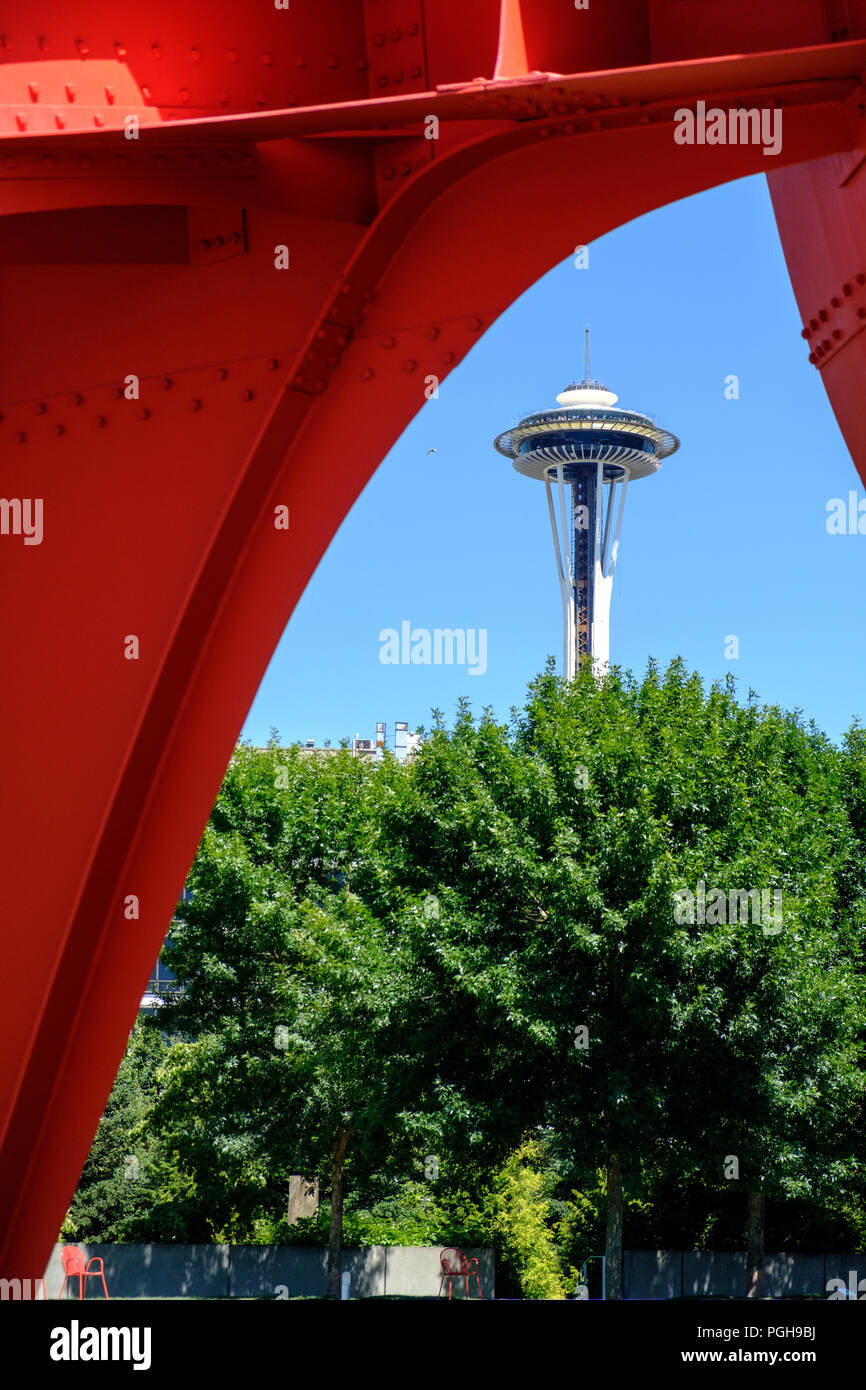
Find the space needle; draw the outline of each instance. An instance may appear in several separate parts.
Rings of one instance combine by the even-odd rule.
[[[618,396],[590,376],[589,330],[587,326],[584,380],[570,385],[556,397],[558,407],[531,414],[495,439],[496,450],[512,459],[515,470],[545,484],[563,612],[563,675],[571,681],[579,665],[594,660],[604,671],[609,663],[609,619],[613,578],[617,557],[626,493],[629,483],[655,474],[663,461],[680,447],[677,437],[656,425],[648,415],[617,407]]]

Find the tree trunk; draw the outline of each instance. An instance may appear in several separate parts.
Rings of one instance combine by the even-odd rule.
[[[350,1130],[342,1127],[337,1133],[332,1157],[331,1180],[331,1206],[327,1274],[327,1298],[339,1300],[341,1291],[342,1240],[343,1210],[343,1177],[346,1153]]]
[[[748,1189],[747,1259],[747,1298],[759,1298],[763,1296],[764,1288],[763,1256],[764,1252],[764,1194],[760,1191]]]
[[[623,1206],[622,1185],[618,1153],[610,1153],[608,1157],[607,1176],[607,1203],[608,1207],[606,1245],[606,1299],[622,1300],[623,1295],[623,1254],[622,1247],[623,1225]]]

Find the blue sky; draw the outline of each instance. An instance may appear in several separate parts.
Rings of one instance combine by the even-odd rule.
[[[743,698],[751,686],[764,701],[801,709],[835,740],[864,708],[866,536],[827,534],[827,501],[863,490],[816,371],[809,363],[765,181],[755,176],[667,206],[614,231],[589,247],[589,268],[576,270],[572,256],[539,280],[491,327],[404,432],[347,516],[294,612],[251,708],[242,736],[263,744],[273,724],[284,741],[374,737],[376,720],[386,721],[390,745],[395,719],[429,726],[432,706],[450,718],[460,694],[505,719],[549,654],[561,662],[561,612],[543,486],[521,476],[493,448],[492,439],[526,413],[552,405],[557,391],[583,374],[583,327],[591,325],[593,373],[620,396],[620,405],[644,410],[681,438],[681,448],[656,475],[629,488],[612,605],[611,661],[642,674],[651,655],[664,665],[678,654],[708,682],[733,671]],[[467,666],[381,664],[379,632],[406,621],[414,628],[487,629],[487,672],[470,676]],[[725,659],[725,639],[739,638],[739,659]],[[739,399],[725,399],[725,380],[739,378]]]

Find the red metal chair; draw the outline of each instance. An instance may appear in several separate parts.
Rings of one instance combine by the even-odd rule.
[[[62,1300],[63,1293],[67,1280],[76,1277],[79,1281],[79,1299],[84,1298],[86,1291],[86,1278],[91,1277],[101,1277],[106,1299],[110,1299],[104,1275],[103,1258],[94,1256],[85,1264],[83,1252],[75,1245],[67,1245],[61,1249],[61,1258],[64,1269],[64,1277],[59,1296]]]
[[[476,1257],[468,1258],[463,1251],[455,1247],[449,1247],[440,1251],[440,1263],[442,1270],[439,1293],[437,1299],[441,1296],[442,1288],[445,1278],[449,1279],[449,1288],[448,1301],[452,1299],[452,1284],[454,1278],[465,1279],[465,1294],[468,1301],[470,1296],[469,1289],[469,1278],[474,1276],[478,1286],[479,1297],[483,1300],[483,1295],[477,1270],[478,1262]]]

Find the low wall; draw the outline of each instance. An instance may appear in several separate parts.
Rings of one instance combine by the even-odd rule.
[[[124,1298],[223,1298],[279,1299],[325,1295],[327,1251],[323,1248],[300,1246],[156,1245],[79,1245],[87,1260],[95,1254],[103,1258],[109,1295]],[[670,1251],[625,1251],[624,1256],[624,1297],[631,1300],[661,1300],[684,1297],[745,1297],[746,1253]],[[351,1275],[351,1297],[436,1297],[440,1284],[439,1247],[373,1247],[343,1250],[343,1269]],[[839,1254],[808,1255],[777,1253],[764,1256],[765,1297],[829,1296],[828,1281],[841,1278],[847,1287],[866,1277],[866,1256]],[[495,1297],[495,1253],[489,1249],[475,1249],[465,1252],[478,1257],[481,1285],[486,1299]],[[59,1245],[54,1247],[45,1275],[48,1298],[58,1297],[63,1276]],[[103,1297],[101,1280],[89,1278],[86,1297]],[[598,1295],[599,1270],[594,1266],[592,1293]],[[466,1296],[458,1280],[454,1281],[453,1298]],[[478,1289],[473,1280],[469,1293],[477,1299]],[[77,1296],[77,1281],[73,1281],[72,1295]]]
[[[87,1260],[96,1255],[103,1259],[109,1296],[120,1298],[286,1298],[324,1295],[327,1287],[327,1251],[320,1247],[294,1246],[164,1245],[92,1245],[76,1242]],[[343,1250],[343,1271],[350,1273],[352,1298],[395,1296],[437,1297],[441,1273],[438,1247],[373,1247]],[[477,1256],[482,1293],[487,1300],[495,1296],[495,1263],[492,1249],[466,1249],[466,1255]],[[64,1278],[59,1245],[54,1246],[45,1275],[48,1298],[57,1298]],[[87,1281],[86,1298],[104,1297],[101,1280],[91,1277]],[[453,1298],[466,1296],[459,1280],[454,1281]],[[478,1285],[472,1280],[470,1296],[478,1297]],[[77,1297],[78,1281],[72,1280],[73,1296]],[[447,1280],[442,1295],[447,1298]]]
[[[633,1251],[624,1253],[624,1297],[637,1300],[708,1296],[744,1298],[746,1289],[746,1254],[742,1252],[707,1252]],[[828,1297],[827,1281],[838,1276],[849,1282],[849,1271],[859,1269],[861,1277],[866,1276],[866,1256],[831,1254],[812,1255],[776,1253],[765,1255],[763,1265],[765,1281],[764,1296],[774,1298],[814,1295]]]

